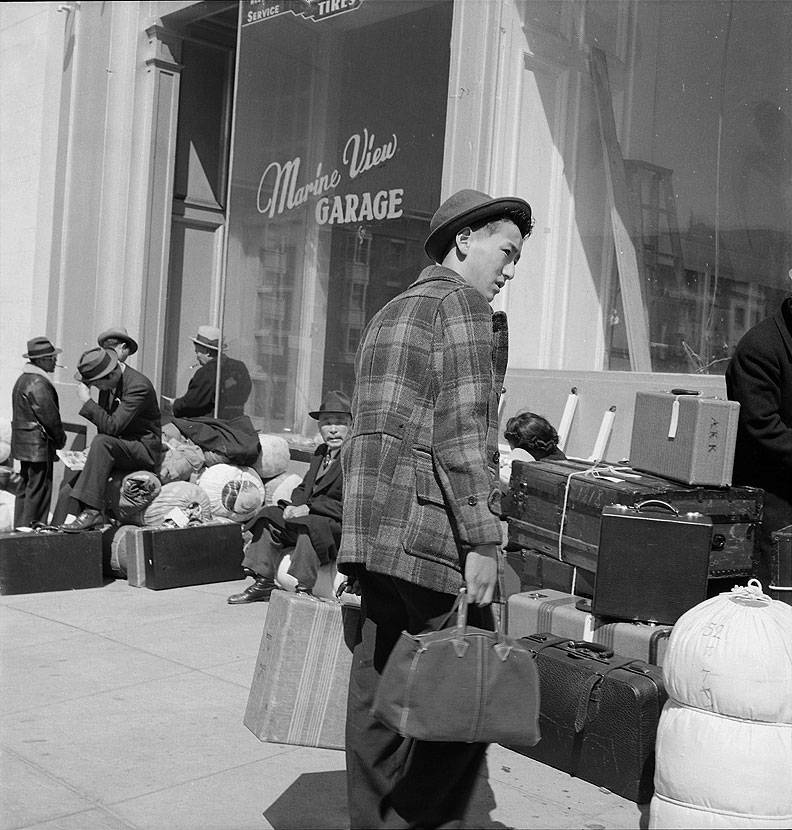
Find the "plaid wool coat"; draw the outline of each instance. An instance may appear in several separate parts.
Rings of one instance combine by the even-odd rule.
[[[356,385],[352,402],[353,424],[342,450],[344,494],[339,570],[353,576],[358,566],[445,593],[456,593],[461,585],[465,551],[478,545],[501,542],[497,441],[498,402],[506,366],[508,337],[504,313],[493,314],[487,300],[452,270],[433,265],[422,272],[419,279],[377,313],[366,328],[356,356]]]

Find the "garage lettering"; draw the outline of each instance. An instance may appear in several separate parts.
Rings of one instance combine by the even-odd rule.
[[[377,220],[394,219],[401,217],[403,213],[401,206],[404,194],[403,187],[389,190],[382,190],[375,193],[365,192],[359,195],[355,194],[338,195],[331,198],[323,197],[317,201],[315,214],[317,223],[321,225],[330,224],[343,224]]]

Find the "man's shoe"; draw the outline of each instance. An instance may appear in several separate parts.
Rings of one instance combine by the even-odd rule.
[[[227,600],[228,604],[244,604],[259,601],[264,601],[269,600],[271,593],[277,587],[274,581],[270,579],[259,577],[255,582],[246,588],[243,592],[229,596]]]
[[[101,526],[104,522],[103,516],[101,511],[93,508],[86,508],[70,523],[60,525],[59,530],[66,532],[80,532]]]

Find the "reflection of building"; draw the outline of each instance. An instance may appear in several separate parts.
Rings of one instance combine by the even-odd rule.
[[[329,387],[351,389],[354,348],[367,319],[427,265],[422,249],[430,215],[441,198],[461,186],[526,196],[538,220],[515,279],[496,301],[511,320],[510,372],[647,369],[718,372],[741,332],[773,309],[786,285],[790,249],[788,46],[792,21],[781,5],[763,0],[692,3],[591,0],[585,4],[527,0],[364,0],[352,10],[320,21],[284,12],[237,29],[241,3],[157,0],[143,3],[0,3],[0,75],[14,81],[3,86],[3,203],[0,225],[6,354],[22,354],[27,337],[43,330],[65,347],[69,366],[102,328],[123,322],[142,344],[134,360],[168,395],[185,388],[193,358],[190,336],[204,322],[222,322],[230,354],[251,366],[255,389],[247,409],[261,427],[301,431],[313,426],[306,414]],[[299,174],[282,212],[271,215],[255,207],[275,195],[274,177],[260,184],[265,165],[300,160]],[[362,199],[395,193],[401,215],[360,215]],[[354,137],[365,145],[353,179],[343,150]],[[340,203],[332,222],[317,218],[319,193]],[[638,205],[618,191],[618,177],[640,179]],[[9,389],[20,367],[3,356],[0,382]],[[77,414],[73,394],[61,388],[65,417]],[[394,153],[383,162],[377,151],[395,140]],[[632,246],[635,267],[623,255]]]

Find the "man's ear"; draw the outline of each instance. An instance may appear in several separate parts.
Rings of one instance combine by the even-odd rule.
[[[455,239],[456,241],[456,245],[461,255],[467,255],[469,250],[472,234],[472,230],[469,226],[463,228],[457,232]]]

